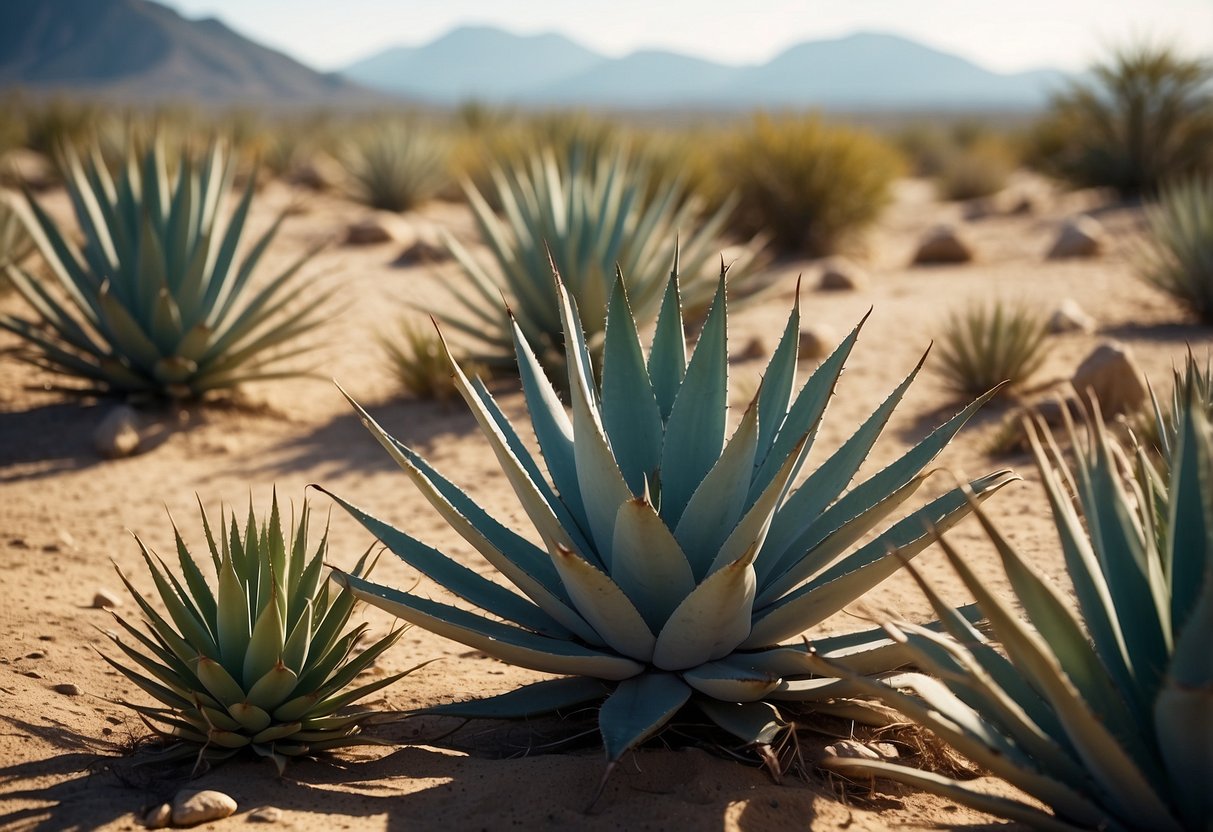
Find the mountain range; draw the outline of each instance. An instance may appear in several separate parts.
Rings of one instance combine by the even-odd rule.
[[[246,103],[312,104],[384,98],[337,75],[318,73],[286,55],[257,44],[213,18],[190,20],[169,7],[145,0],[5,0],[0,3],[0,88],[16,88],[36,93],[102,94],[109,98],[138,101],[191,100],[221,104]]]
[[[462,26],[424,45],[395,47],[354,62],[339,73],[321,73],[239,34],[215,18],[191,19],[152,0],[3,0],[0,4],[0,90],[16,88],[39,94],[60,92],[101,95],[110,99],[288,106],[377,105],[396,101],[447,106],[466,101],[541,107],[568,105],[631,109],[736,109],[760,107],[816,107],[852,110],[1032,109],[1043,104],[1049,91],[1066,79],[1062,73],[1050,70],[997,74],[962,58],[895,35],[872,33],[801,43],[760,64],[732,65],[667,51],[641,50],[622,57],[605,56],[560,34],[519,35],[486,26]]]
[[[1053,69],[1008,74],[995,73],[967,60],[896,35],[865,32],[836,39],[805,42],[788,48],[763,64],[730,65],[667,51],[641,50],[619,58],[607,57],[559,34],[514,35],[492,27],[465,26],[424,45],[393,47],[345,67],[344,76],[370,87],[444,105],[472,99],[495,103],[651,108],[677,106],[738,108],[755,106],[900,109],[941,108],[1021,109],[1038,107],[1067,76]]]

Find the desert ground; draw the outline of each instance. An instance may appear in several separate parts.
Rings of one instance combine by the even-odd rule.
[[[308,266],[313,288],[336,287],[331,324],[315,334],[314,376],[255,386],[212,406],[142,413],[148,429],[141,454],[104,460],[94,451],[92,433],[112,403],[73,400],[46,388],[50,375],[0,354],[0,827],[15,829],[136,829],[143,809],[166,800],[186,782],[134,764],[131,749],[147,729],[116,700],[144,696],[102,660],[113,619],[91,603],[99,590],[123,594],[114,563],[140,588],[154,594],[131,533],[162,553],[173,552],[170,513],[189,543],[202,547],[197,498],[216,515],[220,505],[266,512],[272,490],[297,505],[316,482],[486,572],[490,571],[440,519],[364,429],[330,380],[334,378],[398,438],[413,446],[490,509],[528,534],[523,514],[463,402],[422,402],[403,396],[375,341],[417,302],[441,301],[441,282],[459,279],[453,263],[393,266],[403,247],[441,227],[474,244],[472,221],[464,206],[437,202],[414,214],[384,217],[397,241],[358,248],[340,244],[342,232],[367,210],[338,196],[305,194],[271,182],[259,195],[255,226],[263,227],[282,206],[302,200],[275,243],[263,275],[318,239],[334,241]],[[218,789],[236,798],[238,814],[212,826],[232,829],[260,807],[275,806],[283,829],[719,829],[723,830],[987,828],[1001,823],[944,800],[885,784],[847,787],[818,774],[775,781],[763,770],[706,750],[658,740],[625,760],[591,813],[584,812],[603,771],[602,749],[591,742],[544,745],[571,732],[554,719],[523,726],[417,717],[373,726],[372,733],[393,744],[295,764],[280,778],[264,760],[229,762],[204,773],[189,787]],[[732,311],[730,339],[735,352],[755,338],[769,351],[792,302],[799,273],[804,326],[825,326],[840,337],[873,308],[832,404],[806,472],[844,439],[914,365],[956,305],[984,298],[1022,299],[1048,310],[1071,297],[1098,321],[1099,332],[1053,335],[1038,384],[1066,378],[1102,338],[1128,344],[1147,376],[1163,389],[1188,346],[1199,354],[1213,344],[1213,331],[1190,324],[1179,306],[1135,277],[1132,257],[1143,235],[1141,211],[1092,192],[1063,193],[1025,176],[1011,183],[1036,193],[1035,210],[963,222],[979,256],[971,263],[952,266],[909,266],[917,239],[938,221],[960,221],[963,207],[936,201],[927,183],[907,179],[856,257],[871,276],[867,288],[852,292],[818,292],[812,261],[776,263],[774,292]],[[984,449],[1009,409],[989,406],[940,457],[939,490],[959,471],[974,475],[1009,465],[1024,477],[986,504],[998,526],[1050,577],[1067,586],[1050,516],[1029,455],[991,459]],[[373,671],[387,673],[439,658],[372,698],[375,709],[398,711],[502,691],[537,677],[413,628]],[[964,404],[924,371],[863,469],[875,471]],[[865,627],[873,610],[925,621],[928,606],[904,575],[824,624],[821,633]],[[1091,211],[1108,231],[1113,244],[1095,259],[1051,261],[1044,258],[1063,220]],[[373,541],[339,509],[331,513],[331,561],[348,567]],[[966,521],[949,535],[996,582],[999,574],[974,522]],[[920,555],[921,568],[956,604],[966,602],[938,550]],[[735,362],[730,396],[735,409],[755,389],[764,361]],[[388,556],[376,572],[383,583],[407,587],[417,576]],[[493,382],[511,417],[524,417],[516,381]],[[809,758],[831,739],[806,728],[800,739]],[[327,497],[310,491],[320,524],[330,507]],[[70,213],[61,192],[44,197],[61,217]],[[392,624],[378,611],[364,612],[379,633]],[[12,293],[0,297],[0,310],[17,310],[22,300]],[[78,687],[76,696],[54,690],[65,683]],[[134,617],[129,598],[115,612]],[[5,333],[0,350],[17,344]]]

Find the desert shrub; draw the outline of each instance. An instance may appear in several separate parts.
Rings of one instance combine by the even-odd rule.
[[[1053,100],[1050,113],[1036,133],[1031,157],[1039,168],[1081,187],[1112,187],[1125,197],[1153,193],[1163,186],[1189,176],[1213,173],[1213,65],[1206,60],[1184,59],[1169,48],[1143,45],[1121,49],[1107,62],[1093,67],[1091,80],[1076,80]]]
[[[907,559],[923,549],[933,527],[950,527],[1016,477],[1001,470],[951,489],[902,516],[897,509],[926,478],[925,470],[982,402],[970,404],[882,471],[849,485],[918,372],[916,367],[842,447],[823,461],[799,488],[793,487],[860,329],[856,327],[798,388],[799,313],[794,306],[758,391],[728,441],[728,327],[723,274],[694,350],[685,341],[676,275],[670,275],[647,358],[622,280],[611,289],[602,374],[592,368],[582,327],[570,295],[557,283],[571,416],[534,356],[537,345],[519,333],[516,356],[537,452],[488,391],[451,363],[456,384],[536,529],[525,537],[508,528],[406,445],[392,438],[356,404],[361,420],[435,508],[501,575],[498,582],[335,496],[335,500],[396,554],[460,600],[437,600],[429,590],[395,590],[352,575],[335,575],[340,584],[389,613],[508,663],[557,676],[487,699],[448,704],[430,711],[464,717],[516,718],[573,708],[597,713],[609,767],[688,708],[767,756],[791,728],[789,708],[865,717],[836,679],[803,674],[811,651],[836,657],[852,668],[874,673],[901,665],[900,648],[872,630],[783,644],[834,615],[888,577],[900,564],[887,551],[899,546]]]
[[[172,175],[162,142],[140,155],[133,151],[115,179],[94,154],[84,163],[69,149],[65,154],[68,187],[84,243],[78,248],[32,196],[29,200],[36,242],[50,269],[50,286],[17,266],[6,269],[15,287],[39,318],[35,321],[12,314],[0,314],[0,326],[23,338],[25,360],[85,383],[87,392],[189,399],[246,382],[291,374],[282,363],[301,351],[297,348],[280,350],[323,321],[318,311],[328,298],[324,294],[292,310],[298,270],[315,250],[304,251],[289,267],[256,289],[249,280],[282,222],[282,215],[237,259],[254,192],[250,182],[228,218],[224,209],[233,170],[221,145],[216,145],[201,161],[185,154],[174,159]]]
[[[413,209],[439,194],[451,179],[446,145],[423,126],[392,123],[368,129],[343,153],[343,160],[351,178],[355,197],[373,208],[398,212]]]
[[[542,355],[558,362],[564,346],[559,309],[551,269],[563,275],[579,309],[593,352],[597,355],[606,321],[607,300],[618,270],[623,274],[636,317],[646,324],[656,317],[666,279],[677,258],[685,275],[684,302],[691,316],[701,314],[711,301],[713,282],[706,269],[720,256],[718,237],[726,222],[730,206],[726,204],[704,220],[697,219],[697,209],[677,181],[650,185],[646,168],[622,151],[565,166],[548,150],[518,167],[493,170],[496,201],[504,207],[501,217],[471,184],[466,193],[492,260],[485,263],[448,234],[443,240],[470,280],[471,288],[450,286],[451,302],[429,310],[443,323],[469,340],[472,356],[492,364],[510,363],[514,345],[514,323]],[[732,265],[734,284],[741,286],[754,253],[749,251]]]
[[[1203,403],[1183,407],[1163,475],[1146,457],[1118,444],[1096,414],[1085,442],[1072,430],[1073,461],[1070,465],[1048,431],[1030,436],[1071,582],[1065,592],[1037,573],[1011,543],[979,512],[1010,583],[1010,595],[972,567],[972,561],[943,540],[944,552],[992,628],[985,634],[952,612],[925,580],[918,580],[948,632],[940,635],[910,624],[887,625],[890,632],[912,652],[915,666],[932,675],[900,674],[880,682],[846,673],[848,679],[935,733],[976,764],[1040,802],[1034,806],[1016,796],[996,796],[962,781],[896,764],[869,760],[830,759],[825,765],[849,774],[887,776],[983,811],[1045,830],[1099,829],[1205,831],[1213,814],[1213,745],[1209,741],[1209,715],[1213,710],[1213,670],[1208,639],[1213,627],[1213,532],[1207,510],[1213,503],[1213,436]],[[835,663],[819,662],[820,673],[838,672]]]
[[[421,325],[410,319],[403,319],[395,335],[380,335],[379,342],[394,374],[405,392],[420,399],[446,401],[458,394],[441,340],[435,328],[428,322]],[[485,378],[489,376],[488,368],[465,361],[468,374]]]
[[[940,194],[947,200],[966,200],[992,195],[1002,190],[1014,168],[1014,156],[1005,144],[996,140],[986,139],[957,150],[944,159],[936,180]]]
[[[861,130],[828,124],[817,118],[772,118],[761,116],[724,145],[718,163],[717,193],[734,195],[738,202],[732,225],[745,233],[770,233],[773,245],[782,251],[812,256],[831,254],[874,221],[890,197],[890,185],[901,169],[897,153],[880,140]]]
[[[977,395],[1005,382],[1008,391],[1022,385],[1043,363],[1047,320],[1039,311],[1028,306],[997,301],[987,304],[974,304],[950,316],[938,340],[938,361],[934,368],[950,389],[962,394]]]
[[[1206,323],[1213,323],[1213,176],[1204,181],[1190,180],[1165,189],[1156,205],[1148,206],[1146,210],[1151,240],[1142,257],[1140,273],[1146,281],[1171,295]]]

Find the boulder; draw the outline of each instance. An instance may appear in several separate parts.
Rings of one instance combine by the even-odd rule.
[[[826,291],[853,291],[865,288],[868,282],[866,273],[854,263],[844,258],[837,257],[827,259],[822,267],[819,285],[819,289]]]
[[[1088,216],[1081,216],[1067,221],[1062,227],[1047,257],[1051,259],[1085,258],[1099,255],[1105,246],[1106,234],[1098,221]]]
[[[972,248],[964,239],[958,228],[952,225],[944,224],[935,227],[925,234],[920,242],[913,259],[913,264],[946,264],[970,262],[974,256]]]
[[[1048,323],[1048,331],[1053,334],[1058,334],[1074,332],[1093,333],[1097,327],[1095,319],[1084,311],[1074,299],[1066,298],[1061,301],[1051,314]]]
[[[1091,394],[1098,400],[1101,411],[1105,417],[1128,413],[1142,406],[1147,399],[1148,390],[1141,370],[1128,347],[1116,341],[1108,341],[1101,344],[1081,362],[1070,382],[1082,401],[1086,401]]]

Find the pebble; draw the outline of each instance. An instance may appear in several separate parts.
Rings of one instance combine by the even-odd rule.
[[[1084,311],[1073,298],[1065,298],[1058,305],[1049,318],[1048,327],[1050,333],[1057,334],[1073,332],[1093,333],[1097,327],[1095,319]]]
[[[60,683],[52,686],[51,690],[66,696],[77,696],[81,694],[81,690],[76,684],[68,683]]]
[[[91,607],[95,609],[116,608],[122,605],[122,598],[107,588],[99,588],[96,592],[91,603]]]
[[[268,806],[255,810],[249,814],[247,821],[254,823],[276,823],[281,820],[282,814],[281,810],[276,807]]]
[[[945,264],[970,262],[974,257],[973,250],[956,226],[944,224],[935,227],[926,233],[921,240],[912,262],[916,264]]]
[[[24,658],[29,659],[41,659],[46,657],[45,651],[35,650],[25,655]]]
[[[388,242],[393,239],[392,233],[374,217],[368,217],[347,226],[345,241],[347,245],[373,245]]]
[[[1088,216],[1080,216],[1066,222],[1061,229],[1055,242],[1046,256],[1050,259],[1085,258],[1098,256],[1105,247],[1106,234],[1098,221]]]
[[[173,825],[187,827],[225,818],[235,813],[237,809],[237,803],[233,798],[221,792],[213,790],[204,790],[198,791],[186,790],[178,793],[172,801],[171,818]]]
[[[130,456],[137,451],[140,441],[137,413],[128,404],[115,407],[103,418],[94,431],[93,436],[94,448],[103,458],[112,459]]]
[[[145,827],[151,829],[156,829],[168,827],[172,818],[172,810],[169,804],[165,803],[148,810],[144,815],[141,821]]]

